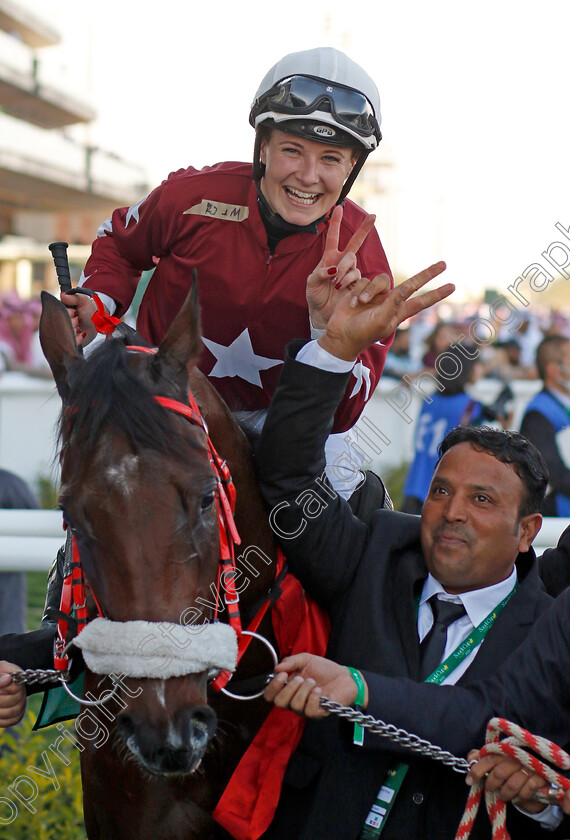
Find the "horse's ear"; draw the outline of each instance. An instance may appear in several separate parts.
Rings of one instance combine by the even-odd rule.
[[[190,362],[197,359],[202,349],[200,333],[200,325],[196,270],[194,268],[192,286],[185,301],[160,344],[152,363],[162,370],[166,364],[176,376],[180,375],[186,378]]]
[[[81,358],[76,342],[71,320],[64,304],[52,295],[42,290],[41,296],[42,310],[39,327],[39,333],[40,341],[44,355],[52,371],[59,394],[64,400],[66,392],[68,367],[71,361]]]

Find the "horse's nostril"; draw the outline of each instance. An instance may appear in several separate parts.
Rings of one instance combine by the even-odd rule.
[[[192,717],[192,721],[194,725],[198,725],[204,728],[209,738],[214,734],[217,724],[217,720],[215,712],[209,706],[194,707]]]
[[[121,713],[116,720],[116,724],[120,734],[125,741],[135,734],[135,727],[131,716],[127,713]]]
[[[181,709],[170,721],[160,724],[142,720],[136,715],[125,711],[117,717],[116,723],[119,734],[129,750],[145,767],[150,773],[165,774],[187,774],[193,772],[199,764],[210,740],[216,732],[217,718],[215,713],[208,705],[188,705]]]

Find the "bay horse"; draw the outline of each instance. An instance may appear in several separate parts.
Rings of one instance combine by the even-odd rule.
[[[242,541],[236,565],[244,623],[271,589],[276,576],[277,550],[255,479],[249,444],[223,401],[194,365],[201,348],[197,305],[191,293],[155,353],[139,352],[119,338],[109,338],[86,359],[77,348],[73,328],[63,303],[43,292],[40,340],[63,403],[59,429],[61,480],[60,504],[65,521],[75,536],[86,580],[101,613],[122,644],[124,622],[147,622],[144,626],[167,629],[188,623],[181,617],[192,613],[192,626],[197,632],[211,620],[220,552],[215,480],[204,429],[176,410],[168,410],[157,398],[188,406],[190,388],[209,429],[210,437],[221,458],[226,459],[237,490],[235,517]],[[90,840],[211,840],[230,837],[211,816],[231,774],[271,708],[261,697],[245,704],[221,693],[209,696],[209,665],[182,676],[125,676],[120,698],[87,713],[79,737],[86,832]],[[251,645],[239,666],[238,677],[244,680],[271,670],[272,660],[258,642]],[[99,697],[112,686],[108,678],[87,668],[83,696]],[[258,629],[266,638],[274,639],[269,611]],[[94,737],[97,723],[110,737]],[[91,601],[90,618],[97,614]],[[219,618],[225,621],[223,604]]]

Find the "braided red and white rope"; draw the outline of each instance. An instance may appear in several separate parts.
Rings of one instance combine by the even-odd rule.
[[[504,754],[517,760],[530,771],[544,777],[551,784],[561,789],[555,792],[547,787],[541,788],[535,798],[551,804],[561,803],[566,790],[570,790],[570,780],[554,770],[547,764],[525,750],[529,748],[552,764],[564,770],[570,769],[570,756],[555,744],[543,738],[534,735],[513,723],[501,718],[493,718],[488,722],[485,745],[479,752],[480,758],[490,754]],[[485,791],[485,800],[492,827],[492,840],[511,840],[506,827],[506,803],[498,797],[498,792]],[[471,786],[464,814],[457,831],[455,840],[467,840],[471,833],[484,790],[485,779]],[[502,732],[510,737],[499,740]]]

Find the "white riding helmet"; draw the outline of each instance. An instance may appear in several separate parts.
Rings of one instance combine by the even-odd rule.
[[[380,124],[380,99],[376,85],[369,75],[345,54],[333,48],[322,47],[288,54],[272,67],[261,82],[251,108],[249,122],[256,130],[256,142],[254,160],[254,180],[260,180],[264,170],[259,158],[261,139],[259,128],[264,125],[302,136],[307,139],[358,149],[361,154],[340,196],[343,200],[369,153],[376,148],[381,139]]]

